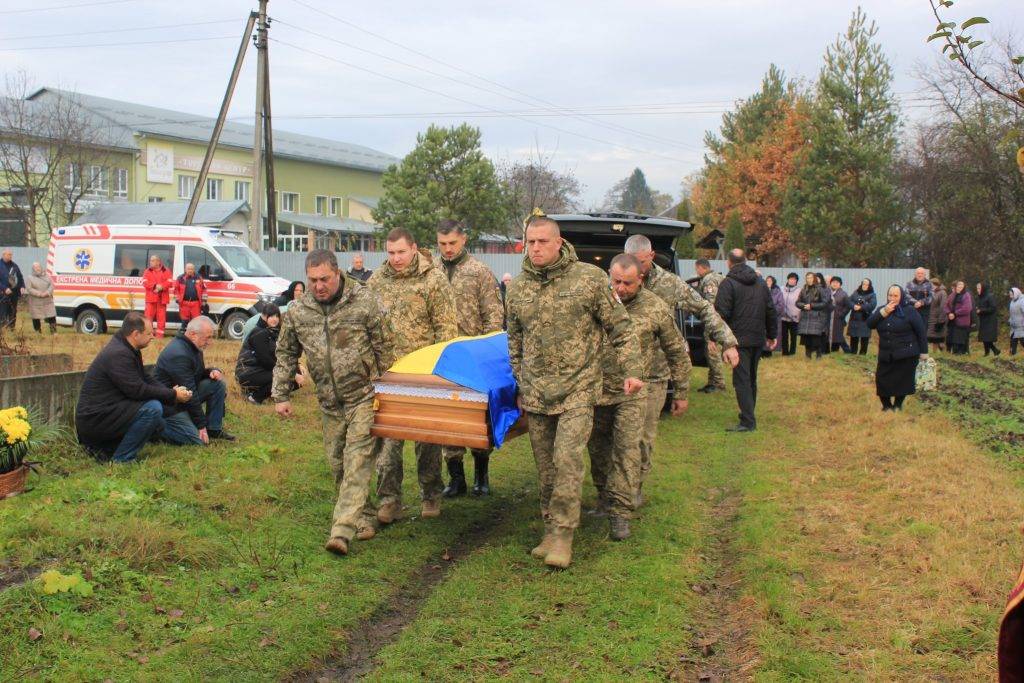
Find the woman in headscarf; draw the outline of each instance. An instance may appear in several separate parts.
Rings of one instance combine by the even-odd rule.
[[[873,313],[877,306],[877,298],[873,288],[873,284],[870,279],[864,278],[860,285],[849,297],[851,308],[848,330],[850,341],[851,353],[866,354],[871,335],[871,330],[866,323],[869,316]]]
[[[778,286],[775,276],[769,275],[765,278],[765,282],[769,289],[772,305],[776,312],[778,321],[776,327],[776,340],[782,339],[781,335],[782,325],[782,315],[785,308],[785,304],[782,289]],[[772,351],[767,342],[762,352],[762,357],[772,357]]]
[[[270,397],[273,379],[273,372],[276,361],[276,346],[280,331],[281,315],[280,309],[274,304],[267,304],[263,310],[265,318],[257,329],[245,339],[241,347],[236,364],[236,378],[248,402],[256,404],[262,403]],[[300,371],[296,375],[292,387],[293,391],[305,384],[305,378]]]
[[[1019,288],[1015,287],[1010,290],[1009,316],[1010,334],[1010,355],[1016,355],[1018,343],[1024,343],[1024,296]]]
[[[996,303],[987,283],[980,282],[975,286],[978,294],[977,304],[978,326],[978,340],[983,343],[984,355],[988,356],[990,352],[996,356],[1000,355],[1000,351],[995,345],[998,334],[998,316]]]
[[[973,300],[963,280],[958,280],[953,285],[951,292],[947,298],[945,308],[949,328],[948,335],[948,342],[951,352],[955,355],[965,355],[969,353],[969,345],[972,314],[974,310]]]
[[[823,333],[827,331],[828,316],[827,309],[827,298],[822,288],[817,285],[815,273],[807,272],[805,279],[805,284],[797,299],[797,305],[800,310],[800,318],[798,328],[798,333],[805,348],[805,354],[808,359],[814,353],[816,358],[820,359],[822,354],[822,347]]]
[[[274,303],[283,310],[286,310],[288,305],[294,300],[301,297],[304,293],[305,289],[304,281],[293,281],[283,293],[276,299]]]
[[[891,285],[887,291],[887,302],[871,314],[867,321],[867,326],[878,331],[879,347],[876,371],[876,391],[884,411],[901,410],[906,396],[915,393],[916,371],[920,358],[927,358],[927,343],[925,323],[913,305],[913,301],[899,285]]]
[[[54,300],[54,286],[50,277],[41,267],[39,263],[32,263],[32,272],[26,279],[26,290],[28,301],[28,308],[34,330],[41,335],[42,321],[47,322],[52,334],[56,334],[56,314]]]
[[[945,309],[945,304],[948,294],[940,279],[936,277],[931,279],[933,290],[933,295],[932,303],[929,309],[929,319],[926,321],[928,342],[933,346],[935,352],[941,352],[947,336],[947,321]]]

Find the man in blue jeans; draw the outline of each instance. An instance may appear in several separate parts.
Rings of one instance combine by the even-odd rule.
[[[184,336],[175,337],[159,355],[156,366],[156,379],[167,387],[181,385],[191,391],[191,396],[182,409],[165,410],[165,424],[163,436],[171,441],[207,445],[211,439],[234,441],[235,437],[223,429],[226,395],[226,386],[221,369],[205,367],[203,352],[210,344],[216,335],[216,325],[209,317],[199,316],[189,321]]]
[[[152,325],[139,311],[132,311],[127,314],[120,329],[94,359],[86,374],[76,407],[76,429],[79,442],[95,455],[122,463],[133,461],[145,443],[151,439],[162,436],[165,429],[164,408],[190,400],[193,394],[181,385],[167,387],[146,375],[140,353],[153,339]],[[167,440],[183,444],[172,435]]]

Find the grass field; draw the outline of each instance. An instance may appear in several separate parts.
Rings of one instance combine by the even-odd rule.
[[[517,439],[492,458],[492,497],[446,503],[440,520],[419,520],[410,452],[406,477],[407,517],[340,559],[323,552],[334,495],[322,453],[317,408],[308,392],[297,401],[298,418],[282,424],[269,408],[246,405],[232,388],[227,427],[242,438],[207,448],[150,447],[141,463],[119,467],[94,463],[64,444],[44,452],[45,472],[22,497],[0,502],[0,679],[87,680],[344,680],[359,674],[371,680],[526,678],[550,680],[790,680],[974,680],[994,677],[997,620],[1022,556],[1024,389],[1020,364],[1000,359],[940,360],[940,391],[924,400],[911,399],[904,414],[881,413],[873,396],[872,359],[832,356],[818,362],[776,357],[762,363],[758,433],[726,434],[722,429],[736,420],[733,396],[695,394],[683,419],[664,419],[648,498],[629,542],[611,543],[603,520],[584,518],[569,571],[549,571],[527,554],[540,535],[535,471],[526,438]],[[92,592],[43,594],[41,571],[80,575]],[[106,340],[59,335],[53,349],[67,348],[84,361]],[[217,341],[209,362],[231,368],[237,345]]]

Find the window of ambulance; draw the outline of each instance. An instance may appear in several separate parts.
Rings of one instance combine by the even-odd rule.
[[[238,277],[276,277],[275,273],[262,261],[259,256],[246,246],[229,246],[219,245],[214,247],[218,255],[222,258]]]
[[[184,253],[183,266],[190,263],[194,265],[198,274],[203,278],[210,281],[231,281],[234,277],[225,269],[218,257],[203,246],[184,246]]]
[[[170,245],[153,245],[119,244],[115,247],[114,274],[118,276],[135,277],[141,277],[148,266],[150,258],[155,255],[159,257],[164,266],[173,270],[174,247]]]

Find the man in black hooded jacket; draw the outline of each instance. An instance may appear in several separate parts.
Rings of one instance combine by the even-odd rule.
[[[769,348],[774,349],[776,344],[777,315],[766,283],[747,265],[744,252],[738,248],[730,252],[728,260],[731,269],[720,285],[715,301],[715,309],[728,325],[738,342],[739,364],[733,368],[733,383],[740,411],[739,424],[727,430],[737,432],[747,432],[756,430],[755,410],[757,393],[757,370],[761,352],[767,340],[771,340]]]

